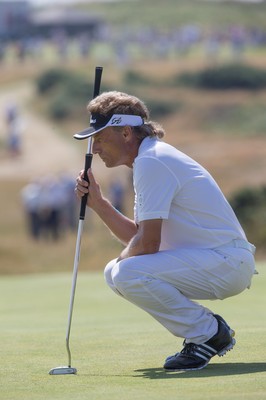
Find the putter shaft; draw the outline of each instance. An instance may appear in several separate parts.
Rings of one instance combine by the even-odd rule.
[[[70,344],[69,342],[70,338],[70,334],[72,319],[74,302],[76,286],[78,270],[80,254],[81,243],[81,239],[83,230],[84,220],[80,219],[79,222],[78,226],[78,230],[76,244],[73,273],[72,284],[70,300],[69,308],[68,321],[66,336],[66,346],[68,357],[68,365],[70,369],[71,367],[71,357]]]

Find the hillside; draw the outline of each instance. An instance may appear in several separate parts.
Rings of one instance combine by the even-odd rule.
[[[160,101],[164,104],[179,104],[176,110],[168,115],[157,118],[151,112],[151,119],[155,119],[162,124],[167,133],[165,140],[177,147],[194,158],[207,168],[215,177],[225,194],[229,196],[240,189],[249,186],[253,187],[265,183],[265,175],[257,171],[266,171],[266,156],[265,135],[266,123],[262,113],[266,103],[266,90],[252,91],[244,90],[210,91],[175,86],[168,83],[178,72],[187,71],[192,68],[195,70],[204,68],[207,63],[184,60],[178,64],[168,61],[151,61],[139,62],[130,67],[130,71],[134,71],[140,76],[146,77],[150,80],[150,84],[128,84],[125,79],[128,69],[120,70],[108,65],[104,65],[103,85],[111,89],[127,91],[144,99],[151,99]],[[77,115],[57,124],[64,138],[70,138],[74,132],[84,128],[87,123],[87,118],[84,104],[84,112]],[[34,96],[33,110],[44,113],[46,109],[45,102],[52,101],[51,97],[38,97]],[[104,183],[111,173],[114,177],[117,172],[107,171],[95,158],[100,179]],[[260,65],[266,58],[258,57],[253,57],[252,65]],[[73,142],[74,148],[82,144]],[[246,61],[251,64],[251,59]]]
[[[255,103],[266,104],[266,91],[252,92],[234,91],[224,92],[202,91],[180,88],[161,88],[162,70],[169,76],[177,71],[176,65],[161,62],[151,64],[147,63],[137,65],[137,71],[150,76],[159,81],[157,87],[140,87],[130,88],[132,93],[141,97],[157,98],[160,92],[160,99],[167,101],[180,101],[182,105],[180,110],[159,120],[164,127],[167,133],[165,140],[187,153],[205,166],[215,177],[225,193],[229,195],[243,187],[250,186],[255,186],[265,183],[265,175],[261,172],[266,170],[266,157],[265,134],[253,132],[251,127],[249,131],[242,132],[243,126],[240,119],[238,126],[231,128],[226,127],[225,131],[215,124],[216,120],[221,121],[220,113],[237,105],[245,105],[250,108]],[[2,150],[0,177],[3,179],[12,177],[27,180],[45,173],[67,171],[74,174],[81,169],[86,148],[86,142],[80,143],[72,139],[73,133],[84,127],[84,121],[76,120],[67,120],[62,125],[47,119],[43,102],[38,108],[40,100],[36,97],[34,83],[30,82],[3,89],[1,93],[1,107],[3,111],[8,98],[15,99],[19,104],[26,123],[25,132],[23,136],[23,157],[19,159],[9,159]],[[103,81],[116,88],[116,81],[121,81],[123,73],[104,67]],[[95,156],[95,163],[100,180],[104,181],[117,173],[106,169]],[[0,134],[3,142],[5,133],[4,120],[0,126]],[[84,104],[84,115],[86,120],[86,113]],[[211,119],[213,126],[208,125]],[[183,62],[182,70],[186,68]],[[118,86],[123,89],[121,82]]]
[[[264,111],[266,104],[266,91],[204,91],[169,85],[169,80],[179,72],[200,70],[214,61],[207,58],[202,46],[187,54],[180,54],[175,57],[150,57],[139,53],[124,65],[120,65],[113,52],[112,56],[106,56],[106,46],[100,42],[92,48],[91,56],[87,59],[80,59],[72,48],[70,56],[64,63],[60,63],[58,56],[50,47],[46,48],[43,58],[26,58],[23,63],[14,63],[13,47],[8,54],[6,61],[1,65],[0,84],[0,105],[2,118],[0,120],[0,223],[0,273],[46,272],[71,270],[76,238],[76,231],[67,233],[62,240],[55,243],[47,241],[34,242],[26,235],[25,216],[21,201],[21,189],[31,180],[39,177],[67,172],[74,177],[83,166],[86,143],[81,143],[73,140],[73,133],[83,128],[88,119],[85,109],[80,111],[81,119],[68,119],[60,123],[50,119],[47,111],[51,98],[40,98],[36,93],[35,80],[38,75],[52,66],[56,66],[87,76],[92,80],[95,66],[100,64],[104,66],[103,83],[109,88],[127,91],[142,98],[159,99],[169,102],[180,103],[180,108],[175,112],[157,120],[164,126],[167,133],[165,140],[196,159],[212,173],[228,198],[238,190],[245,187],[255,187],[265,183],[266,169],[266,145]],[[92,270],[101,268],[108,260],[116,256],[120,250],[120,245],[114,241],[96,217],[88,213],[80,264],[82,270]],[[25,125],[22,137],[23,149],[21,156],[14,158],[10,157],[6,148],[6,128],[4,120],[4,111],[9,99],[14,99],[19,106]],[[107,170],[97,157],[93,158],[93,167],[97,178],[106,191],[111,180],[119,175],[127,185],[129,175],[125,168]],[[229,16],[231,10],[233,19],[238,15],[240,21],[249,25],[254,17],[262,28],[266,20],[259,15],[257,4],[248,15],[244,6],[227,7],[231,2],[226,2],[223,13],[219,7],[221,17]],[[145,14],[138,20],[144,24],[145,18],[154,18],[154,25],[167,22],[167,16],[171,11],[173,22],[176,0],[168,0],[169,10],[162,1],[153,1],[155,16]],[[242,55],[242,60],[252,65],[265,68],[266,58],[264,49],[250,48]],[[135,85],[128,86],[125,82],[125,74],[129,70],[150,78],[153,84]],[[110,24],[116,10],[117,24],[128,12],[129,3],[123,2],[120,7],[108,5],[105,10],[112,8],[110,12]],[[199,8],[191,8],[188,2],[178,1],[182,6],[182,15],[191,16],[194,9],[194,15]],[[224,48],[218,62],[228,61],[228,48]],[[219,12],[212,10],[213,20],[218,23]],[[201,8],[197,18],[208,18]],[[132,200],[127,203],[127,211],[131,215]],[[151,0],[144,0],[143,5],[145,11]],[[231,111],[240,111],[236,120]],[[138,7],[134,9],[135,17],[140,11]],[[197,2],[202,5],[209,6],[209,2]],[[259,9],[263,16],[264,4]],[[165,18],[160,18],[160,12],[164,13]],[[99,5],[98,9],[103,9],[103,5]]]

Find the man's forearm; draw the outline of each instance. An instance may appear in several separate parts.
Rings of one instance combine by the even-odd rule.
[[[159,251],[160,245],[161,224],[161,220],[149,220],[151,221],[142,222],[138,228],[136,235],[134,235],[128,244],[123,250],[117,260],[121,260],[129,257],[142,255],[149,254],[153,254]]]
[[[104,223],[107,226],[117,239],[119,239],[123,244],[127,245],[137,232],[137,227],[134,221],[128,218],[116,210],[112,205],[107,199],[102,199],[100,203],[98,203],[97,207],[94,207],[94,210]]]
[[[135,235],[128,244],[122,251],[118,259],[119,260],[120,260],[134,256],[136,256],[146,254],[146,253],[141,243],[140,239],[138,235]]]

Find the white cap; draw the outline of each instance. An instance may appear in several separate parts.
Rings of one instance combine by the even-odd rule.
[[[120,114],[116,114],[105,116],[101,114],[92,114],[90,120],[90,127],[86,129],[75,134],[73,137],[80,140],[88,138],[108,127],[129,126],[140,126],[144,124],[143,118],[141,116],[135,115]]]

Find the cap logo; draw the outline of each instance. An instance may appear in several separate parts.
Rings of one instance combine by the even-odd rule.
[[[119,125],[121,122],[122,121],[121,117],[113,117],[111,120],[111,125]]]

